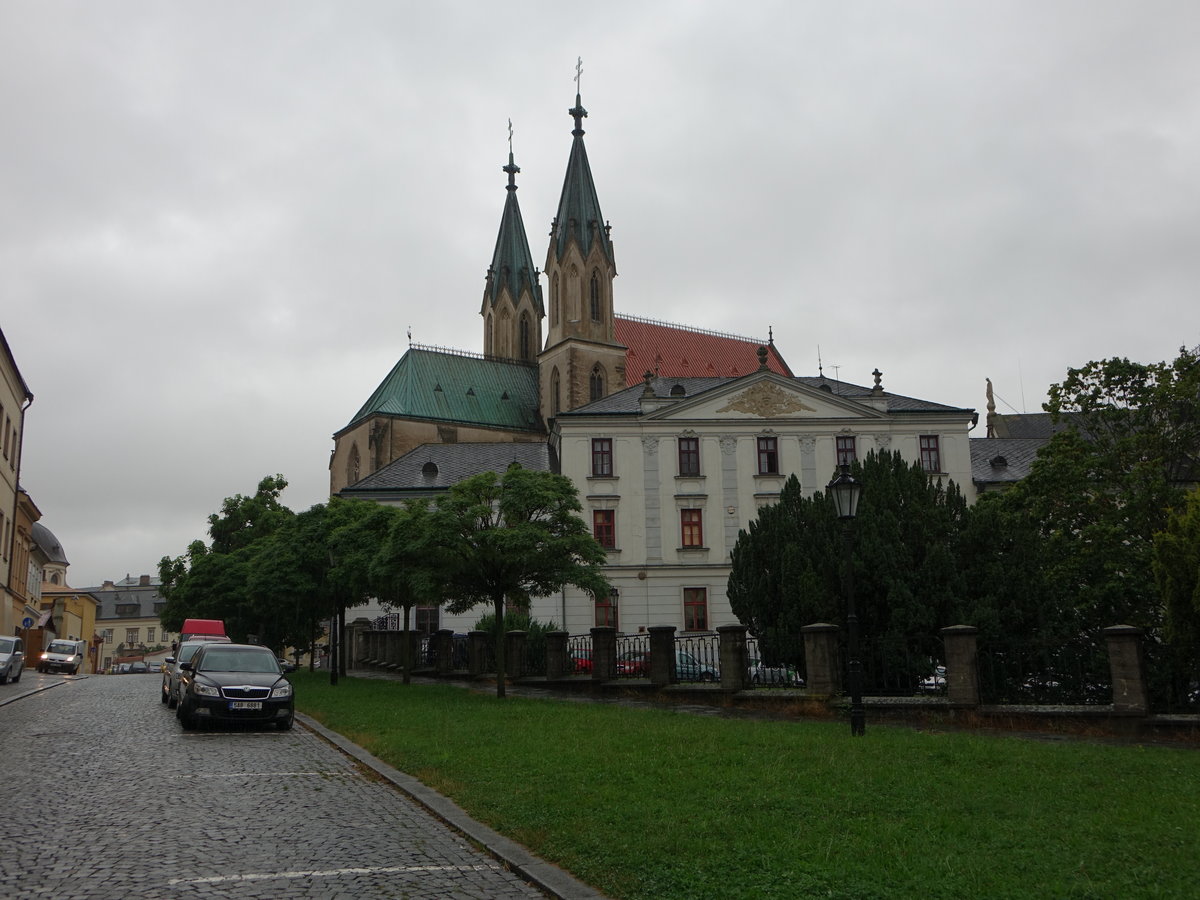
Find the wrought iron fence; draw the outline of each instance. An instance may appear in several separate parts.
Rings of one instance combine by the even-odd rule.
[[[650,673],[650,640],[648,634],[635,634],[616,638],[616,678],[621,679],[635,679],[648,678]]]
[[[894,640],[865,641],[861,646],[863,673],[863,693],[869,696],[908,696],[943,693],[946,689],[945,668],[940,659],[942,648],[940,641],[928,640],[898,641]],[[848,656],[843,656],[844,685],[849,688],[848,667]]]
[[[695,634],[675,637],[675,657],[673,661],[676,681],[680,683],[711,683],[720,681],[720,661],[719,636],[715,634]]]
[[[569,636],[567,647],[567,673],[578,675],[591,675],[593,669],[592,660],[592,644],[590,635]]]
[[[1063,705],[1108,704],[1112,702],[1111,676],[1106,648],[1099,642],[1088,641],[1050,646],[1015,640],[1001,643],[990,643],[978,649],[978,665],[981,701],[990,704],[1042,704]]]
[[[746,642],[747,652],[747,683],[754,688],[799,688],[805,686],[806,661],[802,636],[787,634],[766,634],[761,637],[748,637]]]

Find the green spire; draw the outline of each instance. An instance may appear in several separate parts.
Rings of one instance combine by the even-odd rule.
[[[544,312],[538,271],[534,266],[516,194],[517,188],[515,176],[521,169],[515,164],[512,149],[512,128],[510,120],[508,164],[501,169],[508,174],[507,195],[492,261],[487,273],[486,300],[489,305],[495,305],[503,288],[508,287],[514,303],[518,301],[524,288],[529,290],[537,313],[542,316]]]
[[[585,257],[590,253],[594,241],[599,241],[606,258],[613,263],[613,255],[608,226],[604,223],[583,140],[584,132],[582,121],[589,113],[582,107],[580,95],[577,91],[574,108],[568,111],[575,121],[574,138],[557,214],[552,226],[554,251],[557,259],[561,261],[569,240],[573,235]]]

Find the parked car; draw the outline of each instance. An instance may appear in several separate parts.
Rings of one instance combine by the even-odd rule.
[[[172,709],[176,708],[179,699],[180,663],[190,662],[195,653],[205,644],[211,642],[206,640],[196,640],[179,643],[173,655],[166,658],[162,676],[160,701]]]
[[[146,662],[138,660],[129,663],[128,674],[147,674],[150,670],[148,665]]]
[[[616,662],[617,675],[627,677],[648,677],[650,672],[650,654],[648,650],[629,650],[619,655]]]
[[[189,662],[180,663],[179,698],[175,713],[184,729],[193,729],[202,721],[273,724],[280,730],[291,729],[294,719],[293,686],[284,676],[273,652],[264,646],[226,643],[210,643],[202,645]]]
[[[579,674],[590,674],[593,670],[591,650],[586,648],[570,650],[569,655],[572,665],[572,672]]]
[[[947,690],[946,675],[946,669],[944,665],[937,665],[932,673],[918,680],[918,691],[924,693],[943,693]]]
[[[82,641],[57,639],[50,642],[42,654],[37,668],[39,672],[63,671],[73,675],[78,674],[83,664],[86,652],[86,642]]]
[[[790,665],[769,666],[760,659],[752,657],[748,660],[747,677],[752,684],[761,685],[803,687],[806,683],[795,667]]]
[[[676,677],[679,682],[712,682],[721,680],[718,668],[703,663],[688,651],[676,650]]]
[[[22,638],[13,637],[0,637],[0,684],[5,684],[10,680],[14,683],[19,682],[24,666],[24,655]]]

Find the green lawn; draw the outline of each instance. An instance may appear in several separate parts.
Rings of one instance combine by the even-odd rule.
[[[1100,746],[1081,742],[1053,743],[961,733],[932,733],[869,724],[866,737],[852,740],[845,722],[735,720],[603,704],[493,697],[456,687],[349,678],[330,688],[326,675],[296,674],[298,708],[459,803],[469,814],[615,898],[747,898],[1200,897],[1200,752],[1187,749]]]

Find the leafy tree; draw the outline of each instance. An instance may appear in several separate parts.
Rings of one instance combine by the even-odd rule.
[[[450,599],[446,606],[452,613],[461,613],[481,603],[489,603],[498,622],[496,653],[498,697],[505,697],[504,616],[506,602],[524,607],[531,597],[546,596],[569,584],[595,594],[610,589],[600,567],[606,556],[578,514],[581,509],[574,486],[563,476],[525,469],[514,463],[501,477],[492,472],[482,473],[453,486],[430,518],[430,534],[439,550],[439,594]]]
[[[1189,492],[1183,507],[1170,513],[1165,528],[1155,534],[1152,563],[1155,581],[1165,606],[1165,634],[1175,650],[1183,685],[1200,675],[1200,487]]]

